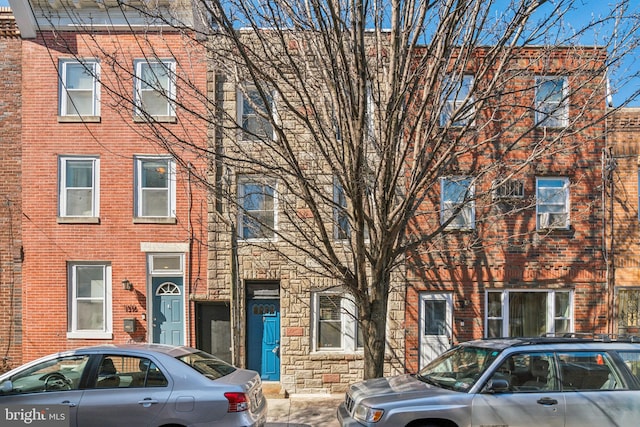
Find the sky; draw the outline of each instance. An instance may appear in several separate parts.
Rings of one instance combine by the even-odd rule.
[[[613,93],[612,97],[613,105],[618,106],[634,94],[640,92],[640,46],[628,53],[620,64],[610,70],[610,80]],[[614,0],[575,0],[574,7],[566,16],[569,27],[580,28],[592,20],[609,16],[611,8],[617,2]],[[601,44],[613,34],[612,26],[606,25],[593,31],[583,37],[583,44]],[[629,11],[640,17],[640,2],[632,0],[634,10]],[[640,95],[628,104],[631,106],[640,106]],[[0,6],[9,7],[8,0],[0,0]],[[511,0],[496,0],[499,8],[501,3],[508,4]],[[640,30],[634,35],[640,40]],[[623,31],[620,34],[629,34]],[[548,3],[555,3],[552,0]]]

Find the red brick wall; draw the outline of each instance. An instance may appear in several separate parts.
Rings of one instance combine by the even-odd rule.
[[[604,117],[605,111],[603,80],[589,70],[597,68],[602,58],[597,55],[588,59],[566,49],[551,53],[530,49],[506,68],[514,73],[506,83],[503,96],[490,102],[480,114],[478,130],[471,141],[478,146],[474,151],[458,156],[451,171],[443,170],[442,175],[477,175],[472,171],[483,170],[486,174],[475,185],[476,202],[475,207],[476,227],[472,232],[451,231],[410,255],[407,267],[410,286],[407,293],[406,318],[406,364],[408,372],[418,369],[419,344],[419,292],[450,292],[453,296],[453,342],[484,337],[485,295],[487,290],[512,290],[561,289],[574,291],[574,331],[579,332],[607,332],[609,315],[605,265],[602,252],[601,153],[605,145],[605,127],[603,121],[595,122],[596,118]],[[573,127],[581,131],[563,134],[552,129],[546,136],[542,128],[522,136],[533,124],[534,75],[567,75],[570,88],[582,87],[581,93],[571,94],[569,112],[574,117],[584,114]],[[536,231],[535,196],[537,176],[569,177],[570,186],[570,230]],[[488,169],[492,161],[524,166],[515,178],[524,180],[525,198],[502,207],[491,200],[492,180],[509,172],[508,168]],[[437,185],[424,206],[424,218],[417,219],[418,229],[433,230],[439,226],[440,193]],[[532,162],[526,162],[532,147],[554,138],[554,133],[561,136],[553,151]],[[505,147],[516,142],[514,148],[505,155]],[[514,206],[520,208],[520,212],[507,214]],[[479,144],[493,138],[495,143]],[[589,105],[589,109],[582,111],[583,105]],[[469,302],[463,309],[462,304],[465,300]]]
[[[141,318],[146,311],[146,258],[140,247],[141,242],[184,243],[195,242],[187,260],[186,272],[192,273],[185,283],[185,292],[190,293],[190,283],[206,281],[206,251],[197,242],[206,242],[206,193],[194,182],[189,182],[185,164],[189,160],[197,170],[203,171],[203,161],[194,153],[175,143],[170,146],[185,163],[178,162],[177,179],[177,224],[133,224],[133,155],[167,154],[168,150],[157,143],[158,139],[148,124],[133,122],[131,105],[133,60],[154,55],[176,59],[178,79],[190,79],[202,94],[206,89],[206,63],[203,51],[178,35],[168,32],[136,37],[130,34],[87,34],[64,32],[55,35],[45,34],[34,40],[25,40],[23,44],[24,71],[23,80],[23,156],[25,277],[24,308],[24,357],[28,359],[57,350],[96,343],[100,340],[67,339],[67,261],[107,261],[112,265],[113,343],[146,340],[147,322]],[[100,224],[61,224],[57,223],[58,155],[100,155]],[[102,80],[101,123],[58,123],[58,58],[70,58],[74,56],[100,59]],[[178,108],[178,123],[166,123],[164,134],[173,134],[173,138],[186,140],[200,147],[204,146],[206,125]],[[138,319],[136,334],[131,335],[123,331],[123,317]],[[123,290],[120,283],[125,277],[134,284],[134,291]],[[178,83],[178,97],[187,98],[192,92]],[[193,320],[192,307],[186,307],[185,318]],[[193,325],[190,325],[187,343],[193,343]],[[192,100],[191,107],[202,112],[203,106]]]
[[[0,269],[0,371],[19,365],[22,361],[21,351],[22,279],[21,249],[22,245],[21,224],[21,131],[21,40],[18,35],[14,20],[10,12],[4,10],[0,12],[0,87]]]

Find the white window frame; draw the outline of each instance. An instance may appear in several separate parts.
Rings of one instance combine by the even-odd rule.
[[[134,71],[135,75],[134,82],[134,100],[135,110],[134,115],[138,117],[151,117],[162,120],[162,118],[174,118],[176,114],[175,110],[176,90],[176,63],[175,59],[158,59],[152,60],[138,59],[134,61]],[[142,100],[146,94],[155,92],[159,98],[164,98],[165,105],[164,111],[158,114],[151,114],[145,110]],[[160,81],[159,76],[154,73],[154,81],[146,81],[142,78],[143,72],[143,67],[148,66],[152,67],[161,64],[167,72],[166,81]]]
[[[535,79],[535,125],[540,126],[554,128],[562,128],[568,126],[569,113],[568,92],[568,81],[566,76],[537,76]],[[552,91],[547,92],[542,90],[547,84],[553,84],[562,83],[562,92]]]
[[[69,322],[67,338],[78,339],[113,339],[112,311],[112,269],[110,263],[92,262],[73,262],[68,264],[69,298]],[[79,318],[78,307],[78,301],[83,300],[98,300],[103,302],[103,324],[101,329],[81,329],[78,325]],[[83,268],[95,268],[100,266],[102,269],[103,288],[100,296],[83,297],[78,295],[78,269]]]
[[[278,191],[277,182],[273,180],[250,176],[241,176],[238,180],[238,238],[243,241],[251,241],[255,242],[266,241],[277,241],[278,217]],[[251,212],[264,212],[268,214],[269,210],[263,209],[246,210],[244,202],[245,194],[245,189],[251,185],[259,186],[263,188],[268,187],[272,189],[272,202],[273,230],[273,235],[261,237],[255,236],[245,237],[245,215],[251,216]],[[264,190],[261,194],[265,195]]]
[[[85,117],[100,116],[100,62],[96,59],[86,58],[88,59],[61,59],[59,62],[60,81],[59,96],[59,115],[63,117]],[[69,69],[71,66],[82,67],[88,72],[92,79],[91,87],[87,88],[79,88],[71,87],[69,80]],[[81,112],[77,111],[77,105],[70,100],[74,93],[81,93],[83,92],[89,92],[92,100],[90,110]]]
[[[446,225],[446,230],[468,230],[475,229],[475,201],[473,200],[475,193],[475,186],[472,178],[468,176],[449,176],[440,178],[441,197],[440,214],[441,225],[445,224],[453,214],[454,211],[462,204],[463,206],[452,221]],[[467,181],[467,186],[464,194],[462,194],[462,201],[459,196],[456,200],[446,198],[445,190],[447,186],[461,183]]]
[[[357,309],[353,297],[342,290],[333,290],[317,291],[312,293],[312,317],[313,321],[312,328],[312,352],[335,352],[354,353],[358,351],[362,351],[363,347],[358,347],[357,338],[358,332]],[[340,314],[341,342],[339,347],[320,347],[318,343],[320,323],[320,296],[331,296],[340,297]]]
[[[466,74],[455,80],[452,76],[446,76],[443,94],[444,102],[440,117],[440,126],[445,128],[448,124],[452,127],[462,127],[470,124],[474,114],[474,99],[471,92],[474,82],[474,76],[470,74]],[[456,115],[461,116],[455,121],[451,120]],[[469,111],[460,110],[465,109]]]
[[[241,129],[240,134],[243,141],[259,141],[265,139],[275,139],[275,130],[272,122],[267,118],[260,115],[256,108],[262,108],[263,101],[257,89],[253,86],[248,86],[243,89],[238,88],[237,93],[237,119]],[[254,120],[265,126],[265,135],[248,132],[244,122],[247,120]],[[276,113],[276,95],[274,91],[266,91],[270,97],[272,115]],[[264,106],[266,114],[266,106]]]
[[[547,304],[546,317],[547,329],[546,333],[555,335],[556,331],[555,325],[557,321],[564,320],[568,320],[570,332],[574,332],[574,291],[565,289],[551,290],[546,289],[542,290],[538,289],[519,289],[515,290],[489,290],[485,292],[484,334],[485,338],[489,337],[489,320],[498,320],[502,322],[501,326],[501,337],[509,337],[509,324],[510,320],[509,305],[511,295],[517,293],[543,293],[547,294]],[[556,316],[555,309],[557,293],[564,293],[569,295],[569,316]],[[489,316],[490,312],[489,307],[489,294],[499,294],[501,299],[501,309],[500,316]]]
[[[100,159],[96,156],[59,156],[59,208],[58,215],[61,217],[78,217],[99,218],[100,194],[100,176],[99,172],[100,166]],[[73,162],[91,162],[92,166],[92,175],[91,179],[92,183],[92,187],[71,187],[67,186],[68,165]],[[67,212],[69,193],[75,189],[91,190],[91,210],[89,214],[83,215],[73,215]]]
[[[570,185],[568,177],[536,177],[536,230],[543,230],[556,229],[565,230],[570,228]],[[561,197],[562,201],[548,199],[544,200],[541,196],[541,191],[554,191],[549,189],[556,189],[556,191]],[[544,185],[545,183],[549,184],[554,181],[561,182],[563,186],[549,185]]]
[[[176,162],[171,156],[135,156],[134,160],[135,166],[135,209],[134,214],[136,218],[176,218]],[[143,164],[150,162],[166,162],[167,166],[167,185],[164,189],[167,194],[167,209],[164,215],[145,215],[143,211],[144,207],[144,193],[151,191],[161,191],[154,187],[143,187]]]

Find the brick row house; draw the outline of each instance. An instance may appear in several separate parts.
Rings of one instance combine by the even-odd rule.
[[[205,167],[193,150],[174,152],[175,141],[187,137],[205,147],[207,128],[177,106],[186,99],[194,110],[206,116],[206,102],[197,102],[189,88],[205,93],[207,65],[205,52],[167,25],[149,22],[150,18],[116,2],[90,1],[25,2],[12,0],[12,7],[22,35],[22,185],[23,308],[22,354],[26,361],[55,350],[102,343],[152,342],[176,344],[193,344],[195,317],[189,299],[192,287],[206,279],[206,197],[202,187],[191,181],[194,170]],[[167,8],[169,3],[159,2],[157,8]]]
[[[23,282],[23,353],[26,360],[56,349],[106,342],[158,342],[193,345],[254,370],[289,393],[340,392],[363,374],[363,350],[352,301],[337,280],[313,272],[315,267],[303,251],[263,233],[269,229],[292,230],[307,213],[291,191],[258,176],[269,167],[268,152],[246,136],[273,131],[255,110],[262,105],[256,91],[209,62],[203,46],[116,3],[92,0],[39,2],[16,0],[11,2],[22,33]],[[452,343],[481,337],[605,331],[612,329],[607,264],[603,255],[605,229],[601,168],[606,139],[604,74],[605,53],[598,48],[526,49],[514,55],[503,93],[477,111],[474,124],[459,120],[451,128],[452,135],[470,123],[482,150],[461,156],[455,167],[443,170],[424,205],[424,223],[416,222],[416,230],[447,226],[440,240],[406,255],[406,262],[393,273],[387,324],[387,373],[415,371]],[[295,147],[324,182],[326,198],[341,206],[340,194],[327,165],[318,165],[305,144]],[[507,161],[520,166],[514,175],[502,180],[503,169],[487,172],[504,147],[516,144]],[[263,169],[244,163],[242,155],[255,150],[265,153]],[[212,195],[194,182],[212,165]],[[214,166],[189,146],[224,154]],[[283,108],[277,112],[282,129],[298,131]],[[531,161],[533,150],[551,142],[555,150]],[[208,96],[217,109],[211,121],[207,102],[187,88]],[[335,227],[333,237],[338,247],[345,238],[344,227]],[[462,89],[447,101],[454,108],[467,94]],[[189,99],[198,115],[179,108],[183,99]],[[472,66],[461,80],[462,88],[475,78]],[[330,221],[340,222],[331,207],[325,207]],[[270,227],[256,229],[255,217]]]
[[[638,132],[640,131],[640,108],[622,108],[614,113],[609,119],[607,124],[609,133],[605,187],[608,195],[608,214],[606,219],[610,232],[607,239],[608,255],[607,259],[611,266],[612,286],[609,290],[612,307],[612,316],[614,320],[614,333],[639,335],[640,331],[640,265],[638,261],[640,253],[639,223],[640,219],[640,194],[639,190],[640,174],[640,140]]]
[[[0,74],[0,371],[20,364],[22,359],[20,350],[22,341],[21,298],[22,269],[21,198],[21,92],[22,71],[21,60],[21,41],[19,31],[10,8],[0,8]]]

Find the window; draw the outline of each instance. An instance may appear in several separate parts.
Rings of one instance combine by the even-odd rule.
[[[491,378],[492,380],[499,379],[508,381],[509,385],[509,391],[518,393],[527,392],[539,392],[560,391],[554,353],[526,352],[528,353],[520,353],[509,356],[497,369]]]
[[[245,91],[238,91],[238,110],[239,120],[243,129],[242,136],[242,140],[256,140],[273,139],[274,135],[273,130],[273,126],[268,116],[275,111],[274,98],[272,92],[264,93],[266,100],[256,88],[250,88]]]
[[[475,227],[475,205],[473,201],[474,192],[471,178],[461,177],[449,177],[440,179],[441,189],[441,224],[447,224],[446,229],[471,229]]]
[[[171,118],[175,116],[175,109],[174,104],[176,92],[175,87],[176,74],[175,76],[176,65],[175,60],[159,60],[153,61],[137,60],[134,62],[135,70],[135,115],[141,117],[153,116],[156,120],[164,118]]]
[[[568,291],[553,290],[551,291],[489,291],[486,295],[486,307],[485,336],[490,337],[514,337],[518,336],[533,337],[548,333],[560,334],[572,332],[572,293]]]
[[[100,70],[98,61],[91,59],[84,60],[61,60],[59,65],[60,79],[60,95],[59,116],[100,116],[100,95],[99,74]]]
[[[337,178],[334,178],[333,192],[334,208],[334,238],[337,240],[347,240],[350,236],[350,227],[347,209],[347,202],[343,188]]]
[[[69,304],[70,308],[69,329],[68,338],[112,338],[111,313],[111,268],[110,264],[92,263],[71,263],[69,267],[69,293],[70,299]]]
[[[566,127],[568,123],[567,82],[566,77],[550,76],[535,77],[535,123],[540,126],[551,127]]]
[[[240,238],[244,240],[271,239],[275,237],[275,229],[277,224],[276,207],[276,189],[274,184],[267,182],[254,180],[246,178],[240,178],[238,191],[239,203],[239,224],[238,229]]]
[[[12,382],[12,386],[11,394],[21,394],[47,392],[55,391],[78,390],[80,385],[83,374],[89,359],[89,355],[82,355],[80,356],[69,356],[59,357],[52,360],[46,360],[35,365],[22,370],[8,379]]]
[[[363,346],[362,333],[358,326],[357,310],[354,301],[343,293],[333,292],[318,292],[314,294],[313,308],[315,331],[315,336],[314,345],[316,351],[325,350],[354,351]]]
[[[626,388],[625,384],[617,373],[615,366],[615,362],[611,359],[611,355],[607,352],[575,351],[577,352],[558,352],[557,355],[563,391],[580,391],[621,389]]]
[[[141,218],[175,218],[176,201],[175,176],[175,160],[165,157],[138,157],[135,159],[136,171],[136,207],[135,216]]]
[[[626,333],[628,328],[640,328],[640,288],[626,288],[617,290],[617,306],[618,326],[620,333]]]
[[[96,388],[126,388],[149,387],[166,387],[168,383],[167,379],[155,363],[148,359],[139,357],[116,355],[104,355],[100,365],[94,386]]]
[[[455,79],[450,76],[445,79],[444,89],[443,93],[444,103],[440,118],[440,123],[443,127],[449,125],[455,127],[461,127],[469,124],[473,117],[474,111],[473,105],[474,101],[471,91],[473,84],[473,75],[464,75],[459,79]]]
[[[64,156],[59,158],[59,217],[99,217],[99,158],[95,157],[68,157]]]
[[[536,227],[538,230],[547,229],[569,229],[569,182],[568,178],[536,178]]]

